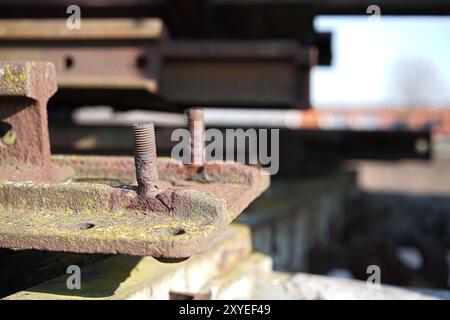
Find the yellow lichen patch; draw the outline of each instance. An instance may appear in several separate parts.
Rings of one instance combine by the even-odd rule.
[[[12,64],[7,63],[0,65],[0,88],[3,94],[9,95],[13,95],[21,93],[26,89],[27,83],[27,76],[29,69],[32,66],[29,64],[25,64],[26,68],[22,65],[15,66]]]
[[[95,184],[82,184],[76,185],[68,183],[57,184],[24,182],[23,183],[15,182],[8,182],[0,184],[0,197],[3,210],[32,210],[37,211],[41,210],[56,211],[63,211],[70,209],[79,213],[93,211],[109,210],[108,200],[105,196],[109,187],[105,185]]]
[[[126,202],[136,196],[135,191],[125,190],[120,194],[120,205],[112,211],[108,199],[101,199],[102,195],[106,197],[117,189],[105,185],[85,184],[73,184],[19,183],[7,182],[0,186],[0,197],[2,205],[2,215],[0,215],[0,246],[6,247],[29,248],[78,252],[124,253],[133,255],[180,256],[189,255],[196,252],[215,235],[223,229],[230,219],[230,215],[226,210],[225,201],[208,194],[194,190],[185,190],[177,196],[181,205],[174,213],[142,212],[127,208]]]
[[[180,254],[198,251],[195,245],[190,248],[183,245],[187,243],[202,243],[214,235],[218,227],[215,222],[200,216],[188,218],[181,218],[177,216],[131,216],[124,212],[120,212],[99,214],[95,212],[82,214],[78,214],[67,212],[50,212],[40,211],[31,213],[22,211],[5,211],[0,217],[0,244],[19,248],[21,247],[64,251],[83,252],[123,253],[139,255],[147,255],[152,254],[159,256],[170,255],[172,251]]]
[[[167,177],[177,179],[185,184],[175,185],[168,180],[161,179],[158,183],[159,189],[157,196],[143,197],[136,192],[135,186],[125,185],[113,185],[134,176],[134,163],[132,157],[71,156],[53,156],[53,165],[74,168],[75,172],[69,183],[23,183],[3,181],[0,184],[0,246],[12,248],[29,248],[86,253],[119,253],[131,255],[149,255],[172,258],[184,258],[202,250],[256,197],[268,186],[268,177],[262,184],[257,173],[251,168],[239,165],[231,165],[225,168],[213,164],[209,171],[213,179],[203,182],[189,180],[192,170],[185,170],[182,165],[175,164],[168,158],[159,159],[159,170],[167,173]],[[110,179],[117,179],[116,183],[112,183]],[[85,181],[73,182],[78,178]]]

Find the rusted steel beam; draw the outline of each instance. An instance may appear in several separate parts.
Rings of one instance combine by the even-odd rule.
[[[171,159],[157,159],[153,124],[142,124],[134,126],[135,150],[135,159],[128,157],[50,156],[46,111],[46,102],[56,89],[53,64],[48,63],[0,63],[0,113],[2,121],[11,125],[17,133],[17,139],[13,143],[0,146],[0,248],[41,249],[85,253],[117,253],[164,258],[185,258],[205,249],[212,240],[269,185],[269,178],[259,168],[227,163],[204,163],[196,168]],[[5,141],[14,140],[9,135]]]
[[[51,19],[49,20],[3,20],[0,52],[0,60],[41,60],[50,61],[55,64],[58,77],[58,85],[60,89],[124,89],[141,90],[153,93],[158,93],[161,43],[166,36],[161,19],[146,19],[142,20],[122,19],[95,20],[84,19],[82,28],[78,30],[71,30],[67,28],[65,19]]]
[[[309,69],[317,63],[317,51],[312,47],[303,47],[292,41],[184,41],[168,42],[164,47],[162,67],[161,92],[168,100],[184,105],[257,107],[286,106],[305,108],[309,108]]]
[[[80,29],[69,29],[62,19],[43,19],[37,20],[15,19],[1,19],[2,31],[1,37],[3,41],[8,40],[30,40],[34,41],[53,40],[132,40],[152,40],[150,39],[158,40],[164,37],[165,32],[163,22],[159,19],[144,19],[140,20],[126,19],[86,19]],[[36,24],[34,28],[30,27],[32,23]]]
[[[0,144],[0,179],[19,179],[24,178],[53,181],[62,177],[65,173],[53,166],[50,156],[50,147],[47,120],[47,101],[57,90],[54,66],[50,63],[30,62],[16,63],[0,62],[0,119],[3,129],[1,133],[2,137]]]
[[[106,104],[127,108],[145,108],[154,107],[165,108],[172,103],[184,107],[193,105],[208,106],[283,106],[305,108],[309,107],[309,69],[318,62],[317,50],[313,47],[299,45],[296,40],[278,41],[261,40],[257,41],[203,40],[167,40],[160,19],[133,20],[129,19],[113,20],[83,19],[83,27],[80,31],[67,29],[65,19],[53,20],[25,20],[20,22],[8,20],[2,22],[5,36],[0,38],[0,60],[46,60],[54,62],[58,76],[59,93],[52,100],[52,105],[77,107],[81,104]],[[161,98],[168,102],[162,107]],[[119,91],[130,93],[126,95],[116,93]],[[104,24],[104,31],[99,27]]]

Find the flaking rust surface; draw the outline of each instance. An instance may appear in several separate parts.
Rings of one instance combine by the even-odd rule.
[[[111,157],[53,156],[52,163],[63,170],[69,168],[73,174],[70,180],[50,183],[15,182],[0,180],[0,247],[15,248],[29,248],[86,253],[118,253],[131,255],[176,258],[188,257],[205,249],[246,206],[268,187],[270,178],[257,168],[235,164],[211,163],[200,168],[190,167],[169,159],[158,159],[159,187],[150,199],[140,197],[136,191],[134,165],[132,157]]]

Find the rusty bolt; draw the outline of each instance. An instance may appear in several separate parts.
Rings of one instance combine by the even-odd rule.
[[[187,123],[191,138],[191,164],[198,166],[202,166],[204,163],[204,155],[205,151],[204,138],[205,127],[204,120],[204,110],[196,108],[192,108],[187,111]]]
[[[141,123],[133,125],[133,131],[135,151],[135,159],[136,177],[138,184],[138,193],[145,195],[149,193],[158,186],[156,186],[158,179],[158,173],[156,159],[156,148],[154,128],[153,123]]]

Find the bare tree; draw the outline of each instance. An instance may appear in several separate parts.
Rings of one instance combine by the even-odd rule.
[[[409,57],[396,62],[393,69],[392,83],[390,87],[390,91],[394,101],[400,106],[412,108],[418,107],[431,106],[441,104],[445,101],[448,103],[448,96],[446,90],[446,85],[444,80],[440,75],[434,64],[430,61],[420,57]]]

